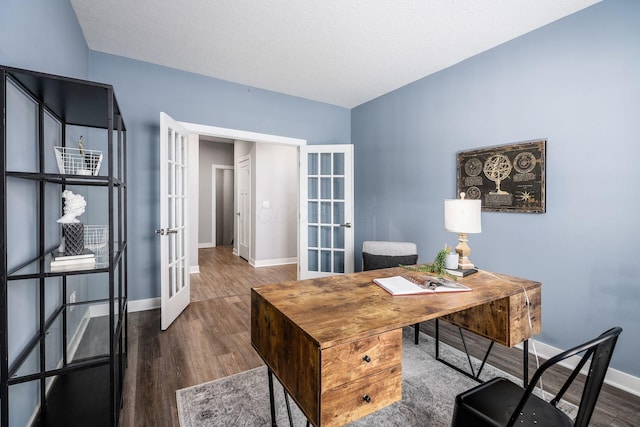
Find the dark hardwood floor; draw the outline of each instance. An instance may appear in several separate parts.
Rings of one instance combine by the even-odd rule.
[[[129,360],[124,387],[123,407],[120,420],[122,426],[178,426],[175,390],[191,386],[260,366],[262,362],[250,345],[250,288],[266,284],[296,279],[296,265],[254,268],[245,261],[232,255],[231,248],[219,247],[199,250],[200,273],[191,275],[191,304],[167,331],[160,331],[160,310],[129,313]],[[605,385],[600,396],[591,424],[595,426],[640,426],[640,398]],[[517,376],[521,375],[522,351],[496,345],[487,362]],[[441,336],[443,341],[460,348],[461,342],[456,328],[441,322]],[[488,343],[484,340],[465,333],[468,347],[473,355],[481,355]],[[420,328],[425,332],[433,334],[434,322],[423,322]],[[544,375],[545,388],[553,388],[555,375]],[[567,400],[578,400],[575,386],[568,393]],[[530,357],[530,374],[535,371],[535,361]]]

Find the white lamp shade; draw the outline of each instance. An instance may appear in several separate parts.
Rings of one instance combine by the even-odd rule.
[[[458,233],[481,233],[481,200],[457,199],[447,199],[444,204],[445,230]]]

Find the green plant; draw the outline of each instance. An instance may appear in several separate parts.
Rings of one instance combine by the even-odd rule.
[[[436,273],[441,276],[445,275],[450,276],[445,270],[445,261],[447,254],[449,254],[450,250],[446,244],[445,247],[438,252],[433,262],[429,264],[424,264],[416,266],[403,266],[403,267],[412,271],[423,272]]]

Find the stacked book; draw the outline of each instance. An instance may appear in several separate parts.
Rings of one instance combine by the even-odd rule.
[[[51,261],[50,263],[51,271],[64,271],[95,268],[95,254],[89,250],[85,249],[82,253],[73,255],[62,253],[56,250],[51,253]]]
[[[453,276],[460,277],[465,277],[471,274],[478,272],[478,268],[462,269],[448,269],[444,268],[445,272]]]

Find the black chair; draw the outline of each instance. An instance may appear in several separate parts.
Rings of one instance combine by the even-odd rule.
[[[526,390],[504,378],[495,378],[456,396],[452,423],[452,427],[514,426],[551,426],[555,427],[564,426],[586,427],[590,421],[618,336],[623,330],[619,327],[614,327],[592,340],[552,357],[539,367]],[[567,378],[557,395],[549,402],[540,398],[532,393],[538,381],[546,370],[559,362],[582,352],[585,353],[576,367]],[[575,421],[571,420],[566,414],[556,407],[561,398],[590,358],[591,362],[585,382]]]
[[[417,245],[412,242],[371,241],[364,241],[362,251],[363,271],[394,267],[401,265],[416,265],[418,258]],[[419,323],[414,325],[415,336],[414,334],[414,343],[417,345],[419,341]]]

